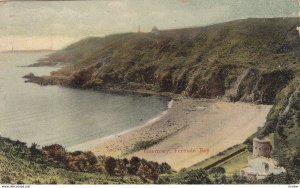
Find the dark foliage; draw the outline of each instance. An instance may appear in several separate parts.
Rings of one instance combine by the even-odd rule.
[[[183,184],[211,184],[212,182],[209,178],[207,172],[202,169],[198,169],[194,170],[191,170],[186,172],[182,175],[182,179],[179,181]]]
[[[128,170],[129,174],[136,174],[141,163],[141,160],[137,157],[132,157],[130,160],[130,165]]]
[[[105,168],[107,172],[109,175],[113,175],[115,174],[116,160],[112,157],[108,157],[105,161]]]

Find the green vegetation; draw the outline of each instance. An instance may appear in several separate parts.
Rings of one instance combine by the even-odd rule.
[[[159,35],[151,33],[132,33],[112,35],[101,38],[88,38],[73,44],[68,47],[49,56],[48,60],[53,62],[62,61],[69,64],[62,69],[52,73],[52,77],[43,77],[44,81],[33,77],[29,77],[30,81],[46,84],[59,84],[72,87],[104,89],[109,90],[150,90],[156,92],[168,92],[196,97],[212,98],[222,96],[232,88],[232,93],[228,93],[230,100],[271,104],[275,102],[276,96],[299,72],[298,59],[298,53],[300,49],[298,33],[296,29],[298,18],[273,18],[271,19],[252,19],[240,20],[203,27],[172,30],[161,31]],[[239,80],[244,73],[243,79]]]
[[[68,152],[61,146],[56,144],[39,149],[37,144],[32,144],[32,147],[27,147],[25,143],[18,141],[13,141],[6,138],[0,137],[0,174],[1,176],[0,183],[7,183],[46,184],[99,184],[140,183],[155,183],[157,180],[159,175],[163,173],[171,173],[171,167],[165,163],[160,164],[135,157],[133,157],[129,160],[125,159],[115,159],[111,157],[100,156],[96,157],[90,152],[84,152],[78,151],[72,152]]]
[[[190,169],[201,169],[199,168],[205,169],[207,170],[211,168],[219,165],[231,159],[230,155],[231,156],[235,157],[236,155],[234,154],[237,154],[245,152],[246,146],[247,145],[241,144],[240,144],[227,149],[227,150],[224,151],[219,153],[216,155],[198,163],[189,168]],[[227,160],[225,159],[228,158]]]
[[[207,172],[201,169],[197,169],[195,170],[184,171],[174,174],[166,174],[159,177],[158,183],[161,184],[202,184],[211,184],[212,182],[209,178]]]
[[[29,161],[11,156],[5,156],[1,154],[0,157],[0,164],[1,184],[9,183],[32,184],[48,184],[56,182],[58,184],[105,184],[134,183],[142,183],[139,177],[135,176],[127,176],[121,177],[113,176],[109,176],[105,174],[97,173],[92,173],[74,172],[59,168],[56,168],[49,166]]]
[[[127,153],[131,153],[142,150],[146,149],[154,145],[159,143],[160,142],[166,138],[162,138],[154,140],[140,141],[134,144],[133,148],[128,151]]]
[[[130,153],[131,153],[145,149],[146,149],[160,142],[162,139],[160,139],[156,140],[142,141],[137,142],[132,149],[131,151],[130,149]]]
[[[135,157],[129,159],[117,159],[110,157],[100,156],[95,159],[91,153],[79,152],[67,152],[61,146],[57,145],[46,146],[41,149],[35,144],[28,148],[25,143],[0,137],[0,172],[1,176],[0,183],[37,184],[124,184],[147,183],[170,184],[205,184],[254,183],[290,183],[297,182],[296,172],[289,170],[287,175],[271,176],[262,181],[250,181],[233,173],[235,169],[233,167],[240,168],[234,165],[243,164],[240,160],[244,154],[249,154],[249,152],[244,152],[217,166],[212,167],[208,170],[204,170],[195,166],[189,169],[183,169],[178,172],[173,171],[167,163],[160,164]],[[231,150],[241,149],[241,146],[237,146],[217,156],[228,156]],[[300,158],[299,156],[293,160],[297,166],[300,164]]]
[[[213,98],[225,96],[232,101],[241,101],[262,104],[273,104],[272,108],[268,115],[266,123],[260,130],[244,142],[250,150],[252,146],[252,137],[257,136],[268,136],[272,133],[274,140],[274,150],[272,156],[278,160],[282,166],[286,167],[288,176],[280,177],[271,177],[260,183],[283,182],[299,182],[300,130],[300,68],[299,64],[300,44],[300,38],[296,28],[298,24],[298,18],[270,18],[266,19],[252,18],[202,27],[160,31],[158,35],[151,33],[131,33],[112,35],[101,38],[88,38],[73,44],[68,47],[49,56],[46,63],[66,62],[66,66],[60,70],[53,73],[49,76],[37,77],[30,74],[26,77],[29,81],[38,83],[43,85],[54,84],[71,87],[88,88],[107,90],[126,90],[139,91],[146,90],[155,93],[168,92],[192,97]],[[232,174],[241,163],[245,160],[246,152],[221,165],[221,159],[231,155],[235,148],[220,154],[192,167],[186,171],[175,174],[162,175],[159,179],[160,183],[173,182],[182,182],[187,172],[195,170],[190,174],[194,179],[186,182],[207,182],[205,177],[214,178],[204,171],[196,171],[202,168],[207,170],[218,165],[229,171],[224,174]],[[229,183],[248,183],[244,178],[235,175],[225,180]],[[137,143],[133,151],[154,145],[156,141]],[[230,165],[235,161],[237,165]]]
[[[235,174],[239,174],[240,170],[247,165],[248,161],[248,157],[252,156],[252,152],[246,151],[242,153],[225,162],[220,165],[220,167],[223,167],[226,171],[226,176],[233,176]]]

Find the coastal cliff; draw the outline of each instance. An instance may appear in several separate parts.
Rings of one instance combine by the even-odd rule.
[[[300,44],[300,38],[296,28],[298,24],[298,18],[280,18],[258,19],[254,18],[223,23],[203,27],[169,30],[145,33],[135,33],[117,34],[104,37],[95,37],[84,39],[50,55],[43,61],[48,65],[61,63],[65,65],[62,69],[52,72],[50,76],[38,77],[32,74],[26,75],[27,81],[45,85],[60,85],[69,87],[98,89],[116,91],[142,91],[154,93],[166,93],[175,94],[197,98],[214,98],[225,97],[232,101],[239,101],[260,104],[274,104],[268,115],[265,125],[257,134],[268,135],[274,132],[279,141],[275,141],[276,147],[279,147],[281,141],[288,145],[287,150],[288,156],[284,157],[286,162],[299,154],[299,148],[295,147],[299,142],[299,138],[293,136],[299,132],[299,121],[294,121],[300,115],[293,115],[296,108],[289,108],[296,95],[297,88],[300,84],[300,68],[299,64]],[[291,127],[295,127],[295,134],[290,132]],[[282,152],[276,153],[283,156]]]
[[[41,61],[50,64],[65,63],[65,67],[58,71],[52,72],[51,76],[37,77],[30,75],[26,76],[29,80],[43,85],[54,84],[72,87],[112,90],[143,90],[157,92],[167,92],[200,98],[213,98],[226,96],[232,101],[238,101],[253,102],[265,104],[274,104],[276,95],[280,91],[293,79],[298,71],[297,64],[300,47],[300,39],[296,30],[297,19],[291,18],[273,18],[271,19],[249,19],[235,21],[203,27],[162,31],[154,33],[132,33],[112,35],[102,38],[88,38],[73,44],[62,50],[52,54]]]

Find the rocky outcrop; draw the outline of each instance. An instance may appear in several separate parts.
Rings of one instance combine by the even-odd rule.
[[[277,70],[270,72],[265,73],[254,69],[247,69],[240,75],[230,90],[228,97],[233,101],[237,101],[252,102],[266,104],[274,104],[277,93],[287,85],[290,80],[294,77],[292,71],[282,70]]]
[[[42,77],[36,76],[32,73],[30,73],[24,76],[22,77],[28,80],[24,81],[26,82],[30,82],[37,83],[37,84],[45,86],[46,85],[55,85],[56,83],[54,79],[50,77],[46,76],[40,76]]]
[[[41,85],[52,85],[56,84],[69,87],[84,88],[111,89],[117,88],[127,90],[150,90],[156,92],[167,92],[185,95],[196,98],[208,98],[225,97],[232,101],[240,101],[261,104],[274,104],[277,93],[283,89],[294,76],[292,71],[286,70],[277,70],[269,72],[263,72],[256,69],[247,69],[240,73],[236,73],[231,75],[227,73],[237,71],[237,67],[220,65],[206,71],[198,71],[195,77],[190,77],[187,75],[195,73],[195,70],[188,70],[184,71],[178,76],[171,70],[163,70],[153,67],[149,67],[132,71],[118,73],[114,72],[96,75],[95,72],[101,71],[101,63],[99,64],[94,64],[81,70],[68,75],[63,76],[54,74],[50,76],[37,77],[32,74],[26,75],[27,81],[37,83]]]

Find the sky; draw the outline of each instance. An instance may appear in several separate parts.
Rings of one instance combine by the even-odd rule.
[[[297,0],[109,0],[79,1],[9,1],[2,4],[0,0],[0,51],[9,50],[13,47],[17,50],[23,50],[46,49],[50,48],[59,49],[77,40],[90,36],[103,36],[115,33],[132,32],[136,32],[139,24],[142,32],[149,32],[154,25],[160,29],[168,29],[200,26],[238,19],[253,17],[293,17],[298,16],[299,6]]]

